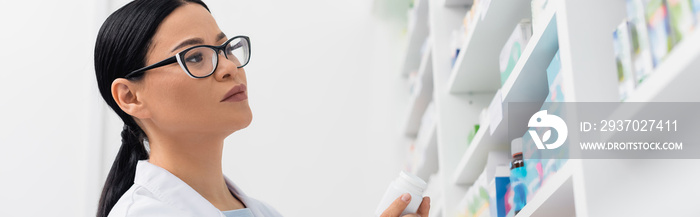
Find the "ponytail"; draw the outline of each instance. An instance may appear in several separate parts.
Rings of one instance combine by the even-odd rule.
[[[137,126],[132,127],[127,124],[125,124],[121,133],[122,139],[122,143],[118,153],[107,177],[101,196],[99,203],[97,217],[106,217],[119,199],[134,183],[135,172],[138,161],[148,159],[149,155],[143,144],[143,140],[145,137],[143,131]]]

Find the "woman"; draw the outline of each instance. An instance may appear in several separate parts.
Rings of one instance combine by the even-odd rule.
[[[122,144],[107,178],[100,200],[97,217],[146,216],[241,216],[272,217],[281,216],[276,210],[264,203],[247,196],[222,174],[221,162],[224,139],[234,132],[248,126],[253,118],[247,101],[246,78],[244,67],[250,59],[250,42],[247,36],[227,37],[220,29],[204,3],[198,0],[138,0],[129,3],[108,17],[99,31],[95,48],[95,67],[98,87],[104,99],[123,121]],[[412,198],[407,194],[397,199],[382,216],[398,216]],[[417,214],[410,214],[405,216],[428,216],[429,199],[425,198]]]

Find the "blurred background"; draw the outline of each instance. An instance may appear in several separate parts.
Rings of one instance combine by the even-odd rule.
[[[316,0],[276,1],[205,0],[219,25],[228,36],[246,35],[251,37],[252,57],[246,68],[253,123],[225,140],[223,172],[249,195],[269,203],[287,217],[372,216],[386,189],[402,170],[413,173],[429,182],[424,194],[432,197],[431,217],[528,216],[700,216],[694,196],[700,194],[698,161],[692,141],[686,141],[685,157],[630,159],[623,154],[608,155],[610,159],[539,159],[526,156],[526,149],[534,144],[524,123],[551,102],[600,102],[648,105],[671,102],[697,104],[700,78],[700,0],[367,0],[340,2]],[[36,0],[32,1],[2,1],[0,12],[0,216],[94,216],[102,185],[121,143],[122,122],[98,95],[93,66],[93,52],[96,33],[106,17],[129,0],[83,0],[61,1]],[[682,132],[661,138],[643,134],[633,139],[654,141],[696,138],[697,120],[678,117]],[[649,109],[636,110],[619,107],[608,115],[624,115],[620,119],[648,119]],[[537,103],[531,109],[517,106],[506,107],[517,102]],[[683,106],[671,105],[663,112],[684,116],[672,110]],[[614,132],[604,142],[616,141],[621,134]]]
[[[399,108],[406,107],[408,93],[397,73],[386,73],[397,70],[398,56],[390,55],[400,49],[405,31],[405,13],[407,1],[377,3],[371,0],[338,2],[317,0],[275,1],[205,0],[221,29],[228,35],[249,35],[252,43],[252,59],[247,68],[250,104],[255,118],[249,127],[233,134],[225,141],[224,172],[248,194],[269,203],[286,216],[371,216],[386,188],[402,168],[406,150],[405,143],[399,133]],[[94,216],[101,188],[121,142],[122,122],[98,95],[93,68],[93,50],[97,31],[108,14],[130,1],[124,0],[90,0],[44,1],[3,1],[0,7],[0,38],[2,42],[0,84],[0,204],[0,216],[42,216],[48,214],[59,216]],[[399,13],[390,12],[386,4],[404,3]]]

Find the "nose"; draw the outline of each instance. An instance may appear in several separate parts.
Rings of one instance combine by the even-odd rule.
[[[229,79],[233,76],[234,73],[238,73],[240,69],[236,66],[234,62],[226,58],[226,54],[222,51],[221,50],[218,54],[218,58],[216,71],[214,72],[214,76],[217,80],[222,81]]]

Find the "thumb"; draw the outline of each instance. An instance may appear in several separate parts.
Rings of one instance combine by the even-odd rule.
[[[399,217],[408,205],[411,200],[411,195],[408,193],[404,193],[404,194],[399,197],[399,198],[395,199],[393,203],[384,211],[380,217]]]

